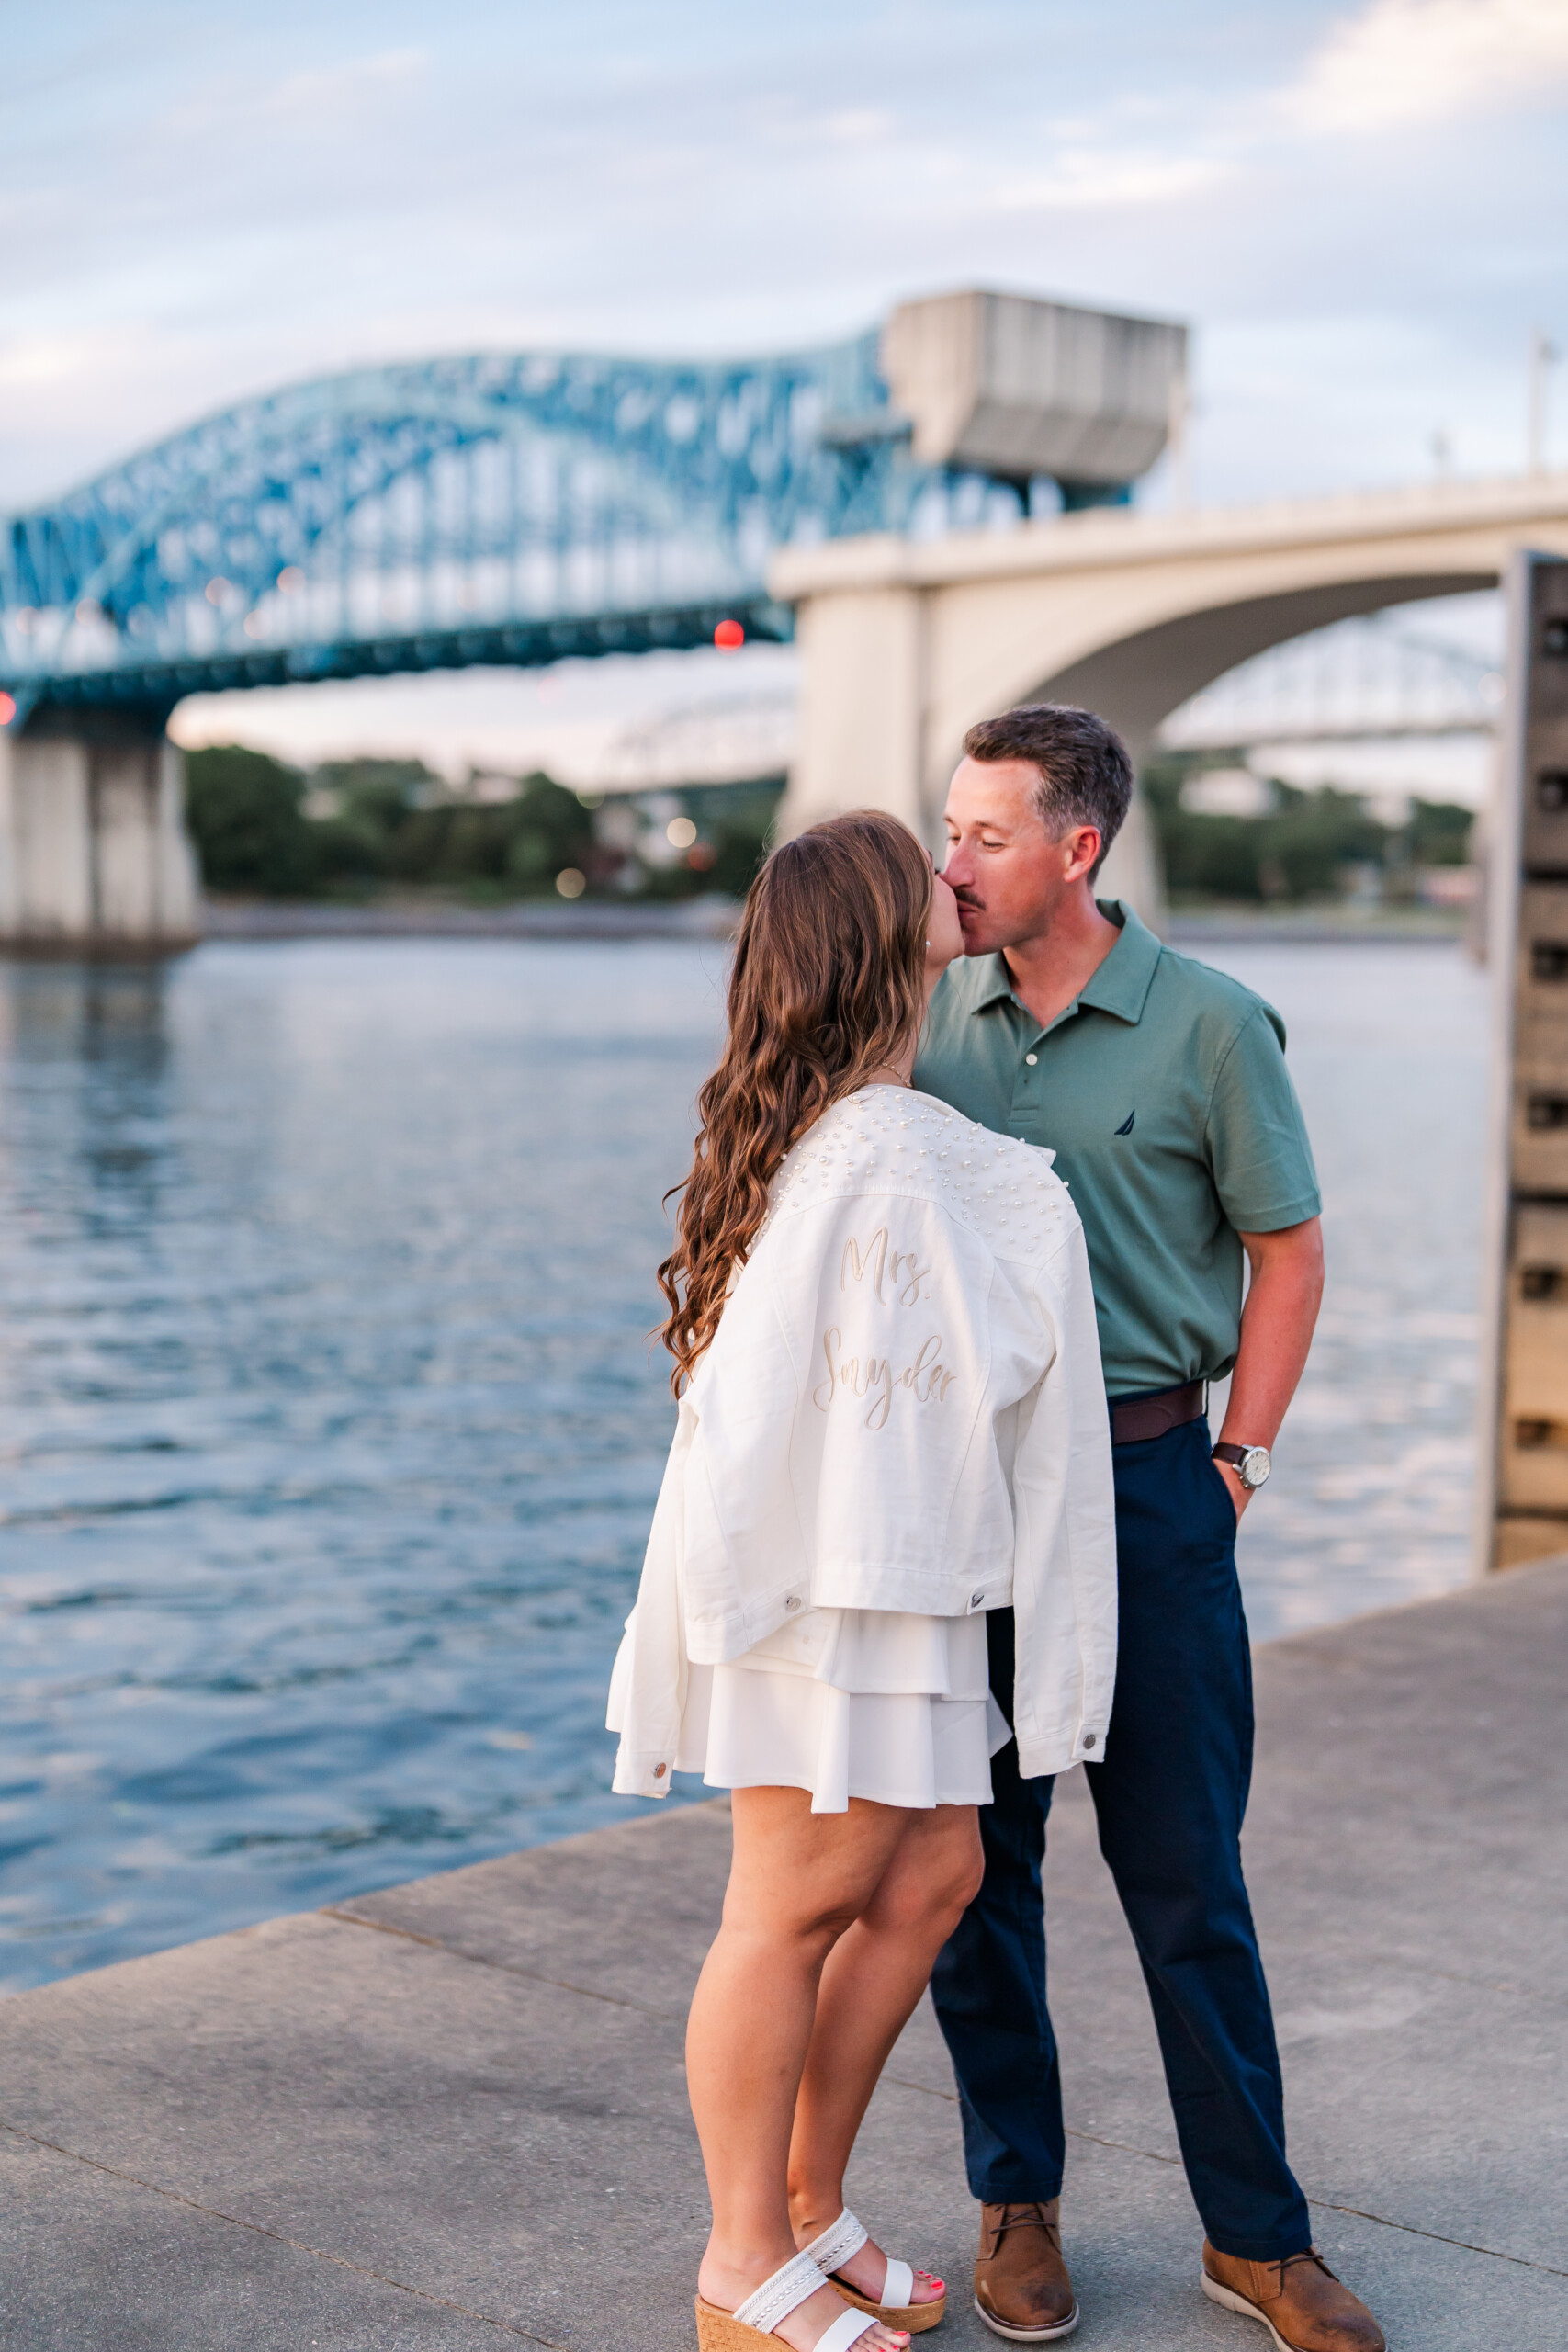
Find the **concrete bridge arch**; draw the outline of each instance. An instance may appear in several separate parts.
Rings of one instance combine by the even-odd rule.
[[[936,846],[942,795],[967,727],[986,714],[1032,699],[1081,703],[1102,713],[1142,761],[1161,719],[1202,686],[1261,650],[1328,623],[1400,604],[1495,585],[1517,545],[1568,552],[1568,474],[1157,517],[1100,512],[925,543],[881,536],[780,553],[769,577],[773,593],[795,605],[803,667],[800,743],[784,818],[793,830],[835,809],[871,803],[897,812]],[[1156,913],[1159,885],[1145,820],[1137,808],[1106,867],[1106,889]]]

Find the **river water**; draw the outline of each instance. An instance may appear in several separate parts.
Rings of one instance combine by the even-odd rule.
[[[659,1197],[687,1160],[692,1099],[716,1038],[723,951],[692,944],[332,943],[210,945],[163,969],[0,966],[0,1984],[19,1986],[627,1815],[608,1792],[603,1688],[634,1583],[672,1418],[661,1363],[647,1343],[665,1228]],[[1485,1015],[1483,979],[1446,945],[1252,945],[1204,950],[1281,1007],[1325,1182],[1332,1275],[1319,1342],[1269,1487],[1243,1528],[1250,1621],[1260,1637],[1444,1589],[1467,1574]]]

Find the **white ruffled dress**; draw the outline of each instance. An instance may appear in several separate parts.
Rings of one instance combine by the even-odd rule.
[[[910,1809],[991,1802],[990,1759],[1012,1736],[989,1690],[984,1612],[952,1618],[866,1610],[808,1607],[735,1661],[716,1666],[692,1664],[674,1767],[720,1789],[785,1785],[810,1792],[813,1813],[843,1813],[851,1796]],[[616,1660],[607,1716],[610,1729],[620,1731],[633,1635],[628,1632]]]

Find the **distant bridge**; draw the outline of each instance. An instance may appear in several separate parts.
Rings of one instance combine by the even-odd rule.
[[[358,370],[260,397],[185,431],[35,512],[12,518],[0,534],[0,679],[23,725],[40,706],[133,709],[161,721],[191,692],[491,663],[529,666],[575,655],[698,646],[727,618],[755,638],[787,637],[793,618],[766,594],[765,561],[778,545],[863,531],[939,528],[1015,493],[913,458],[909,422],[890,408],[874,332],[832,346],[756,360],[696,363],[550,354],[473,356]]]
[[[1172,712],[1158,728],[1155,741],[1161,749],[1235,753],[1259,746],[1491,735],[1499,718],[1505,682],[1495,662],[1469,649],[1380,615],[1339,623],[1277,647],[1241,664]],[[713,701],[666,707],[627,725],[604,751],[585,782],[606,793],[636,793],[687,785],[746,782],[785,773],[795,757],[798,736],[797,695],[777,687]]]
[[[1166,748],[1203,751],[1242,750],[1255,746],[1484,735],[1495,730],[1505,683],[1495,662],[1464,647],[1378,617],[1346,621],[1272,649],[1236,667],[1169,715],[1158,728],[1157,741]]]
[[[1029,509],[1033,483],[1050,477],[1066,508],[1122,501],[1163,448],[1185,371],[1186,329],[1021,298],[968,291],[899,305],[882,329],[807,352],[707,362],[543,353],[457,356],[361,369],[259,397],[187,429],[56,501],[0,526],[0,679],[21,729],[41,707],[137,710],[162,719],[189,692],[489,663],[527,666],[571,655],[696,646],[727,619],[762,638],[789,635],[793,618],[766,591],[765,564],[779,547],[870,532],[928,534]]]

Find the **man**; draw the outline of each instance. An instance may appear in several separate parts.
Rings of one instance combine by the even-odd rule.
[[[1092,879],[1131,803],[1132,770],[1121,741],[1090,712],[1050,706],[1016,709],[971,729],[947,799],[947,876],[959,901],[967,955],[940,983],[914,1083],[993,1129],[1052,1148],[1085,1226],[1112,1419],[1121,1634],[1114,1704],[1102,1760],[1086,1765],[1099,1832],[1146,1975],[1187,2177],[1206,2232],[1201,2283],[1214,2301],[1265,2322],[1280,2352],[1383,2352],[1372,2316],[1313,2253],[1306,2201],[1286,2162],[1280,2061],[1238,1849],[1254,1734],[1249,1656],[1235,1564],[1235,1524],[1256,1489],[1305,1361],[1322,1292],[1320,1197],[1276,1013],[1240,984],[1164,947],[1124,906],[1095,900]],[[1068,2335],[1078,2317],[1057,2225],[1065,2147],[1057,2054],[1047,2008],[1041,1874],[1051,1781],[1020,1779],[1012,1746],[994,1759],[995,1802],[982,1812],[986,1881],[932,1976],[934,2000],[958,2077],[971,2189],[984,2208],[975,2307],[998,2336],[1031,2344]],[[1012,1625],[1009,1611],[988,1615],[993,1691],[1010,1717]],[[1211,1449],[1204,1384],[1232,1373],[1222,1440]]]

